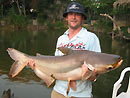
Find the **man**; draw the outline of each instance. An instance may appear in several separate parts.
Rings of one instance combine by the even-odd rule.
[[[66,20],[68,23],[68,30],[62,35],[58,38],[57,45],[56,47],[67,47],[73,49],[89,50],[99,52],[101,52],[99,40],[95,34],[88,31],[84,28],[82,26],[83,22],[86,18],[86,15],[85,15],[83,6],[78,3],[74,2],[72,2],[68,5],[67,10],[63,15],[63,16]],[[77,90],[75,91],[74,92],[71,88],[68,95],[68,96],[72,98],[92,98],[92,86],[91,81],[94,81],[96,78],[96,71],[94,71],[92,75],[87,81],[83,82],[81,80],[77,80],[76,83]],[[67,81],[56,80],[56,83],[53,89],[52,93],[51,98],[67,98],[67,93],[66,95],[67,87]],[[55,54],[56,55],[63,55],[57,48]],[[88,72],[89,74],[89,69]]]

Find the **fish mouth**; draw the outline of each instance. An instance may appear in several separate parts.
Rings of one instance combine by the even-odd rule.
[[[116,68],[120,66],[121,65],[123,61],[122,57],[120,57],[119,61],[116,62],[118,63],[113,64],[113,67]]]

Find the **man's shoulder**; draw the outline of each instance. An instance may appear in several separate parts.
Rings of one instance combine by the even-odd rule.
[[[59,40],[64,38],[65,37],[67,36],[64,34],[63,34],[59,36],[58,39]]]
[[[98,36],[94,33],[90,31],[89,31],[85,28],[83,28],[82,33],[83,31],[83,36],[96,37]]]
[[[62,38],[66,37],[67,33],[68,35],[68,30],[66,30],[63,34],[58,37],[58,39],[62,39]]]

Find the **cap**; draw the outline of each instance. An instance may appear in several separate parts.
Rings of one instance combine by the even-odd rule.
[[[72,3],[68,4],[66,11],[66,12],[63,13],[63,17],[66,17],[69,12],[73,12],[82,14],[86,20],[87,16],[86,18],[84,7],[80,4],[75,2],[70,2]]]

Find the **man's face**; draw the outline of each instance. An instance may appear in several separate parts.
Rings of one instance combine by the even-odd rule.
[[[84,19],[82,15],[78,13],[75,13],[71,12],[73,13],[68,13],[67,17],[66,18],[67,22],[68,20],[68,24],[69,28],[74,29],[76,29],[82,26],[82,23]]]

